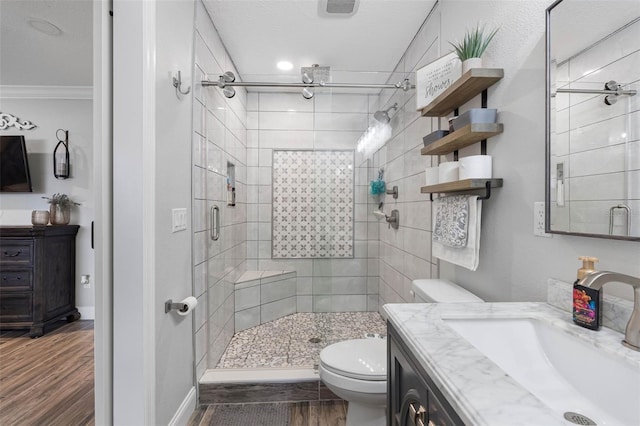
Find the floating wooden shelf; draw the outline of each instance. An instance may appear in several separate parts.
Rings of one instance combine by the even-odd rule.
[[[468,191],[486,189],[488,181],[491,188],[502,187],[503,185],[503,178],[497,178],[495,179],[469,179],[421,187],[421,193],[446,193]]]
[[[447,115],[459,106],[470,100],[484,90],[503,78],[504,74],[504,70],[500,68],[472,68],[464,74],[428,105],[420,110],[422,116],[439,117]]]
[[[455,151],[503,132],[503,124],[499,123],[472,123],[464,127],[451,133],[436,141],[422,148],[421,155],[444,155]]]

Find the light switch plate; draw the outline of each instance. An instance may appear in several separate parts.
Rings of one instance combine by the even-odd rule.
[[[172,232],[176,232],[188,229],[187,228],[187,208],[176,208],[172,210]]]

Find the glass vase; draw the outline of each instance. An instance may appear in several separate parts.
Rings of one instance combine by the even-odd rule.
[[[65,225],[69,224],[70,220],[70,205],[50,204],[50,221],[52,225]]]

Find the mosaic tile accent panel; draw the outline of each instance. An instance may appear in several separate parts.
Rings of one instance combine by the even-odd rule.
[[[386,324],[378,312],[343,312],[341,313],[297,313],[236,333],[219,362],[216,368],[253,368],[276,367],[314,367],[318,365],[320,351],[327,345],[341,341],[365,337],[366,332],[386,336]]]
[[[272,258],[353,258],[354,218],[354,151],[282,151],[274,150],[273,155],[273,207]]]

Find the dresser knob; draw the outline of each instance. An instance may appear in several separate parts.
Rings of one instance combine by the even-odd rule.
[[[5,251],[4,254],[5,257],[16,257],[20,255],[21,253],[21,251],[18,251],[12,254],[9,252]]]

